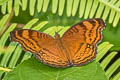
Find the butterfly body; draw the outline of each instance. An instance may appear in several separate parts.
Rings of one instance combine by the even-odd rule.
[[[105,26],[105,24],[103,20],[99,18],[97,18],[93,19],[85,20],[79,23],[74,25],[64,33],[62,37],[57,33],[55,33],[55,38],[54,38],[47,34],[33,30],[28,29],[16,30],[12,31],[10,34],[11,40],[19,43],[20,44],[21,44],[25,51],[28,51],[34,54],[38,61],[43,62],[43,63],[53,67],[62,67],[62,68],[70,66],[80,66],[84,64],[86,64],[91,61],[96,57],[97,43],[102,40],[102,36],[101,32],[102,30]]]

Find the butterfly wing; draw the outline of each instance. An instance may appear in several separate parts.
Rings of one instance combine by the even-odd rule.
[[[11,32],[10,34],[11,40],[20,43],[18,44],[22,44],[21,45],[25,51],[28,51],[35,54],[35,56],[39,61],[44,63],[45,64],[56,67],[66,67],[67,65],[67,59],[63,56],[65,55],[61,55],[58,53],[61,53],[58,46],[57,42],[54,38],[47,34],[32,30],[27,29],[23,29],[21,30],[16,30]]]
[[[102,30],[105,26],[105,24],[103,20],[99,18],[94,18],[96,19],[91,19],[83,21],[73,26],[69,29],[63,34],[62,39],[64,45],[69,53],[71,62],[71,64],[75,66],[79,66],[87,63],[95,58],[96,54],[97,43],[101,40],[102,40],[102,36],[101,32]]]

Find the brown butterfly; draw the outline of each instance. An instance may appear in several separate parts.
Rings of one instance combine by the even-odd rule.
[[[58,33],[55,33],[55,38],[54,38],[47,34],[33,30],[28,29],[16,30],[15,30],[11,32],[10,33],[11,40],[19,43],[20,44],[21,44],[25,51],[28,51],[34,54],[38,61],[42,62],[50,66],[57,67],[61,67],[76,66],[80,66],[84,64],[86,64],[94,59],[96,56],[97,43],[101,40],[102,40],[102,36],[101,32],[102,30],[105,26],[105,24],[103,20],[99,18],[94,18],[96,19],[90,19],[82,21],[77,24],[74,25],[65,32],[61,38]]]

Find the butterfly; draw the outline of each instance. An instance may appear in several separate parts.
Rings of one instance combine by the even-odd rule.
[[[29,29],[15,30],[11,32],[10,31],[10,36],[11,40],[17,42],[21,45],[24,50],[24,51],[28,51],[34,54],[37,60],[41,62],[50,66],[59,68],[59,67],[63,68],[71,66],[80,66],[84,64],[86,64],[93,60],[96,56],[97,50],[97,43],[101,41],[102,39],[102,33],[101,33],[105,26],[105,24],[103,20],[99,18],[94,18],[96,19],[90,19],[82,21],[74,25],[65,32],[62,37],[56,32],[54,38],[51,36],[45,33],[44,33]]]

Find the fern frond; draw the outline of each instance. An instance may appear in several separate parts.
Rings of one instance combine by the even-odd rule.
[[[112,80],[120,80],[120,72],[114,76]]]
[[[7,6],[8,13],[11,13],[12,9],[12,6],[13,0],[8,0],[8,5],[7,3],[8,7]]]
[[[0,67],[0,71],[4,71],[7,72],[11,71],[11,69]]]
[[[79,6],[80,0],[75,0],[77,1],[73,1],[72,14],[72,16],[75,16],[77,12]]]
[[[52,0],[52,4],[55,4],[53,5],[52,6],[52,12],[55,13],[56,13],[57,9],[56,5],[57,7],[58,5],[58,0]]]
[[[30,12],[30,15],[34,15],[35,7],[36,0],[30,0],[30,4],[29,8]]]
[[[14,0],[14,7],[15,15],[18,16],[21,3],[21,0]]]
[[[107,69],[106,74],[106,75],[109,79],[113,73],[120,67],[120,58],[119,58]]]
[[[68,17],[70,17],[72,12],[72,10],[73,0],[69,0],[68,2],[67,0],[67,6],[66,4],[67,9],[66,13]]]
[[[16,27],[16,24],[12,24],[6,31],[2,36],[0,40],[1,43],[0,44],[1,47],[4,47],[6,42],[9,37],[9,33]]]
[[[102,60],[102,58],[106,53],[113,45],[108,42],[104,42],[104,43],[98,46],[98,53],[100,54],[97,54],[96,61],[99,61],[101,58]]]
[[[107,75],[108,79],[112,79],[113,78],[112,74],[113,76],[115,72],[116,72],[120,65],[119,66],[120,62],[120,58],[119,58],[114,62],[111,64],[110,63],[110,61],[115,60],[113,58],[119,53],[115,52],[112,52],[110,53],[101,61],[101,65],[104,71],[106,68],[107,67],[109,68],[106,70],[106,77]],[[112,66],[108,67],[110,65]],[[115,74],[116,78],[118,77],[116,76]],[[119,72],[119,71],[118,70],[118,72]],[[119,76],[119,73],[118,74]]]
[[[0,30],[1,32],[5,24],[8,19],[8,17],[11,15],[8,14],[4,16],[3,17],[0,21]]]
[[[2,7],[1,12],[4,14],[6,14],[6,8],[7,6],[5,2],[4,5]]]
[[[62,16],[64,10],[65,4],[65,0],[59,0],[59,5],[58,3],[59,7],[57,6],[55,7],[58,7],[58,15],[61,16]],[[52,5],[54,5],[53,3]]]
[[[9,0],[0,0],[0,5],[1,5],[7,2]]]
[[[104,59],[103,60],[101,63],[102,68],[105,69],[106,67],[109,63],[115,56],[117,53],[118,52],[110,52],[112,53],[108,53],[110,54]]]
[[[100,17],[104,19],[105,20],[109,17],[109,23],[113,23],[114,28],[118,23],[120,19],[120,7],[119,9],[120,5],[119,6],[120,2],[119,0],[109,0],[111,1],[107,0],[68,0],[70,1],[66,0],[58,0],[60,1],[56,0],[29,0],[29,7],[30,15],[32,15],[33,17],[35,9],[39,12],[41,11],[42,12],[47,12],[48,8],[51,7],[52,7],[51,9],[52,13],[55,13],[59,15],[60,16],[62,16],[65,11],[68,17],[72,16],[76,16],[77,12],[79,15],[76,17],[82,18],[82,17],[86,19],[89,17],[90,18],[96,17],[99,18],[97,17],[101,18]],[[12,9],[11,10],[11,6],[14,5],[15,15],[18,16],[19,14],[19,10],[21,6],[23,11],[24,9],[24,12],[27,8],[28,2],[27,0],[21,0],[23,1],[18,0],[14,0],[15,1],[14,4],[13,4],[13,0],[10,0],[8,2],[3,4],[1,7],[1,11],[4,15],[6,12],[6,6],[9,13],[10,13]]]
[[[100,61],[101,62],[101,66],[103,70],[105,70],[106,72],[105,71],[107,77],[108,77],[108,79],[112,79],[113,78],[113,80],[114,80],[114,78],[117,79],[118,78],[119,73],[117,73],[117,76],[113,74],[116,72],[120,65],[120,58],[117,59],[115,62],[112,62],[112,64],[110,64],[111,61],[115,59],[113,59],[118,54],[117,52],[111,52],[111,53],[107,54],[108,49],[109,50],[114,45],[110,44],[111,43],[105,42],[99,45],[98,47],[98,53],[96,58],[96,61]],[[116,77],[113,78],[113,76],[112,75],[116,76]],[[108,67],[106,71],[106,67]],[[104,57],[105,55],[106,57]],[[111,65],[109,66],[109,65]],[[119,71],[118,72],[119,72]]]

